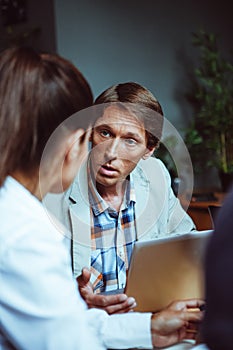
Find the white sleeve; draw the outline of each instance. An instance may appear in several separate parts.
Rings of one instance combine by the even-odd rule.
[[[135,348],[152,349],[151,328],[151,313],[144,313],[130,312],[123,314],[119,314],[109,315],[100,311],[102,310],[93,309],[89,309],[88,312],[89,323],[93,328],[97,328],[98,337],[103,339],[104,343],[107,348],[122,349]]]
[[[72,275],[70,257],[63,244],[63,238],[60,234],[49,231],[45,224],[44,230],[42,221],[31,227],[30,221],[27,228],[18,227],[17,232],[10,232],[6,244],[1,246],[0,267],[0,326],[3,337],[11,343],[14,348],[28,350],[39,350],[44,349],[48,350],[73,349],[83,350],[90,349],[100,350],[104,348],[93,329],[89,326],[86,306],[78,292],[77,287]]]

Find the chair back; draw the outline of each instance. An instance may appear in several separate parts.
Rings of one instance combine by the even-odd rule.
[[[208,210],[211,220],[212,224],[212,228],[214,229],[217,215],[221,207],[221,205],[210,205],[208,206]]]

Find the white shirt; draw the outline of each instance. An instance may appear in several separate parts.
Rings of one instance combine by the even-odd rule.
[[[142,314],[131,312],[126,314],[110,316],[102,310],[93,309],[87,310],[85,304],[79,294],[76,283],[73,278],[71,268],[70,253],[67,248],[66,237],[59,232],[50,220],[41,203],[13,178],[8,177],[0,191],[0,343],[0,349],[9,349],[13,348],[27,350],[34,350],[85,349],[123,348],[137,347],[152,348],[150,328],[151,313]]]

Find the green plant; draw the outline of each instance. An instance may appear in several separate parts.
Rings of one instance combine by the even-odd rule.
[[[192,123],[186,131],[185,141],[196,169],[200,171],[204,167],[214,166],[220,171],[224,173],[229,173],[233,172],[233,67],[232,52],[229,59],[223,57],[218,47],[216,35],[201,30],[197,33],[193,33],[193,45],[199,49],[199,64],[194,73],[194,82],[192,92],[188,95],[189,101],[194,105],[194,118]]]

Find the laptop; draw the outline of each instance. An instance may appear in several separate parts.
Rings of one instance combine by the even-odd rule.
[[[211,230],[197,231],[180,235],[176,235],[168,238],[164,238],[147,241],[137,241],[135,244],[128,273],[127,282],[125,292],[128,296],[132,296],[136,299],[137,305],[134,311],[147,312],[155,312],[161,310],[174,300],[194,298],[204,298],[205,293],[203,260],[208,241],[213,231]]]

